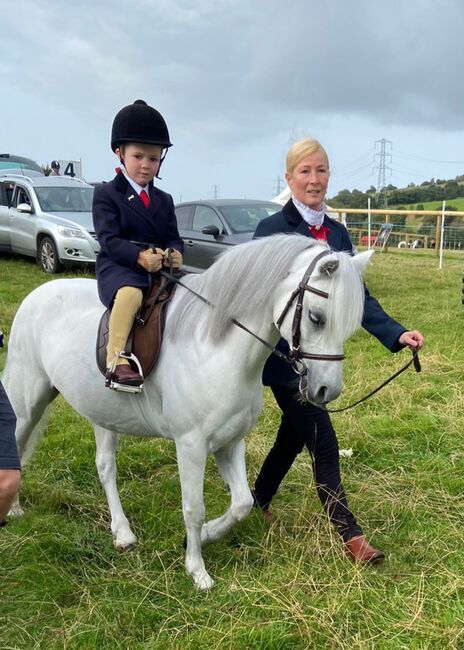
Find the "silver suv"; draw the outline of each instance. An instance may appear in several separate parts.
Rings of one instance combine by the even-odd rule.
[[[27,175],[12,173],[0,170],[0,250],[34,257],[46,273],[58,273],[66,263],[95,263],[99,248],[93,229],[92,210],[93,187],[79,179],[57,176],[47,176],[27,170]]]

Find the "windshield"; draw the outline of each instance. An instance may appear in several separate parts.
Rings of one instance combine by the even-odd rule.
[[[88,212],[92,211],[93,187],[36,187],[36,193],[42,210],[46,212]]]
[[[259,222],[263,219],[281,210],[282,206],[278,204],[266,203],[261,204],[248,204],[229,206],[221,206],[220,209],[232,231],[235,233],[248,232],[254,232]]]
[[[32,170],[37,172],[43,174],[43,171],[39,165],[32,160],[26,158],[14,156],[10,156],[9,154],[0,154],[0,170],[19,170],[21,169],[26,171],[28,170]]]

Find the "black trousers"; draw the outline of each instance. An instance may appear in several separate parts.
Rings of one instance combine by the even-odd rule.
[[[345,541],[356,535],[363,534],[348,506],[340,475],[339,450],[336,435],[328,414],[315,406],[298,400],[298,387],[284,386],[270,386],[282,413],[281,422],[274,445],[267,456],[256,480],[254,488],[256,499],[261,508],[267,508],[298,454],[306,447],[310,453],[316,489],[320,500],[329,518]]]

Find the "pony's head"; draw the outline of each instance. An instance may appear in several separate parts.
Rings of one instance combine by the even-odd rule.
[[[300,369],[300,391],[303,399],[322,404],[333,400],[340,394],[342,385],[342,364],[344,343],[360,325],[364,306],[364,290],[362,276],[372,254],[368,252],[352,257],[345,253],[332,252],[318,245],[306,250],[295,259],[286,278],[277,286],[274,304],[274,321],[281,334],[287,341]]]

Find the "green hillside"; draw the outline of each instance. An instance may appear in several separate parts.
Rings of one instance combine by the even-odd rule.
[[[410,204],[403,207],[407,208],[405,209],[415,210],[419,209],[430,210],[437,210],[442,208],[442,202],[436,201],[428,201],[430,202]],[[456,208],[457,211],[464,211],[464,197],[459,197],[461,198],[450,199],[446,201],[446,209],[452,208]],[[402,207],[404,206],[397,206]]]

